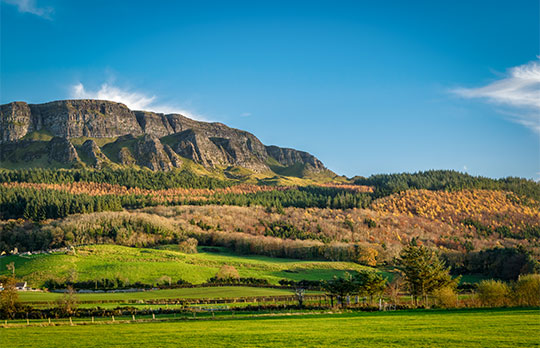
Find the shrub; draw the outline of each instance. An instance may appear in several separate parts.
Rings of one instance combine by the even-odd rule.
[[[509,303],[510,291],[509,286],[505,282],[497,280],[484,280],[479,283],[477,293],[478,298],[480,302],[483,306],[492,307],[499,307],[507,305]]]
[[[178,248],[179,246],[179,251],[185,253],[190,254],[197,253],[197,250],[198,242],[196,239],[192,238],[188,238],[188,239],[179,243]]]
[[[365,218],[364,220],[364,224],[365,224],[370,228],[376,228],[377,226],[376,222],[370,218]]]
[[[521,306],[540,306],[540,274],[531,274],[529,275],[521,276],[515,285],[514,289],[515,303]]]
[[[457,303],[456,301],[457,299],[457,295],[453,287],[444,287],[439,289],[435,290],[433,294],[436,300],[438,306],[445,308],[451,308],[456,307]]]
[[[223,265],[220,269],[216,274],[215,278],[218,280],[222,280],[239,279],[240,277],[238,272],[235,267],[227,265]]]

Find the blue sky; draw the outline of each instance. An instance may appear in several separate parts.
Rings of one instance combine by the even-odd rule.
[[[210,1],[110,1],[1,0],[1,104],[19,100],[35,103],[61,99],[91,97],[122,101],[132,108],[169,112],[182,112],[197,119],[217,121],[253,132],[265,143],[300,149],[313,153],[335,172],[349,176],[433,169],[451,169],[492,177],[516,176],[540,179],[540,112],[539,1]]]

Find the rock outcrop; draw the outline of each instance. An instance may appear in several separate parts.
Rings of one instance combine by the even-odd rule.
[[[16,141],[24,137],[27,133],[35,130],[35,126],[32,119],[30,107],[25,102],[13,102],[13,103],[2,105],[0,108],[0,144],[10,142]]]
[[[172,169],[173,165],[162,144],[158,138],[151,135],[147,134],[135,144],[135,156],[137,163],[141,166],[147,167],[153,170],[159,170],[168,171]]]
[[[59,149],[58,153],[49,152],[50,158],[63,163],[78,162],[77,152],[69,140],[73,138],[117,138],[114,147],[105,146],[108,150],[109,159],[105,156],[94,140],[87,140],[79,149],[85,158],[89,158],[93,167],[100,168],[110,159],[122,165],[138,165],[157,170],[168,170],[182,166],[182,156],[207,167],[224,167],[235,166],[244,167],[256,172],[269,172],[268,159],[272,158],[284,167],[301,164],[308,170],[316,172],[326,170],[323,164],[315,157],[305,152],[273,146],[266,146],[251,133],[229,127],[221,123],[212,123],[197,121],[178,114],[166,114],[144,111],[131,111],[125,104],[99,100],[66,100],[39,104],[28,104],[20,101],[2,105],[0,109],[0,157],[7,158],[12,144],[19,143],[34,132],[54,137],[47,148]]]
[[[125,147],[124,147],[119,150],[118,155],[119,162],[121,165],[130,166],[134,165],[136,162],[135,157],[134,159],[133,155],[129,149]]]
[[[100,170],[108,161],[107,157],[103,154],[101,150],[94,140],[88,139],[90,140],[85,141],[81,147],[82,153],[87,156],[90,161],[91,166]]]
[[[72,143],[68,139],[59,137],[55,137],[48,142],[48,154],[49,160],[57,161],[58,162],[68,164],[72,164],[80,160],[76,150]]]

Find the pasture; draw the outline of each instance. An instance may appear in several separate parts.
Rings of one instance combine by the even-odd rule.
[[[185,288],[154,290],[137,292],[95,293],[77,293],[77,299],[82,302],[87,301],[117,301],[119,302],[128,300],[169,299],[176,299],[180,298],[187,299],[198,299],[203,298],[207,299],[270,296],[293,295],[293,291],[286,289],[264,288],[241,286],[223,286],[219,287]],[[64,295],[60,293],[40,292],[19,292],[19,298],[21,302],[50,301],[56,301]]]
[[[335,275],[340,277],[346,270],[351,272],[368,268],[351,262],[339,262],[286,259],[261,256],[232,254],[223,249],[219,253],[209,252],[200,252],[196,254],[186,254],[175,250],[171,246],[162,249],[136,248],[113,245],[89,245],[75,248],[75,253],[61,253],[9,256],[0,258],[0,275],[8,275],[6,265],[11,262],[15,263],[16,277],[26,280],[31,287],[42,287],[45,281],[49,279],[63,280],[74,279],[81,281],[108,278],[118,278],[128,282],[158,283],[162,277],[170,277],[173,282],[182,279],[193,284],[203,283],[213,276],[224,265],[234,266],[238,271],[240,276],[266,279],[275,285],[280,279],[301,280],[313,280],[328,279]]]
[[[0,329],[3,342],[7,347],[93,347],[97,346],[118,347],[282,347],[480,347],[536,347],[540,345],[540,312],[536,309],[470,309],[466,310],[427,310],[361,313],[284,315],[280,314],[265,317],[245,318],[183,320],[163,322],[127,323],[62,326],[24,326]]]

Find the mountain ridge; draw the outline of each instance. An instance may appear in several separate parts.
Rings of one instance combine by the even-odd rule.
[[[254,134],[216,122],[206,122],[194,120],[180,114],[168,114],[129,109],[125,104],[104,100],[86,99],[52,101],[40,104],[29,104],[25,102],[12,102],[0,106],[0,167],[7,163],[23,164],[37,167],[56,164],[67,166],[86,166],[98,169],[108,166],[137,166],[166,171],[182,167],[185,158],[207,168],[243,167],[257,173],[287,172],[302,177],[308,174],[324,173],[335,176],[320,160],[307,152],[270,145],[264,145]]]

